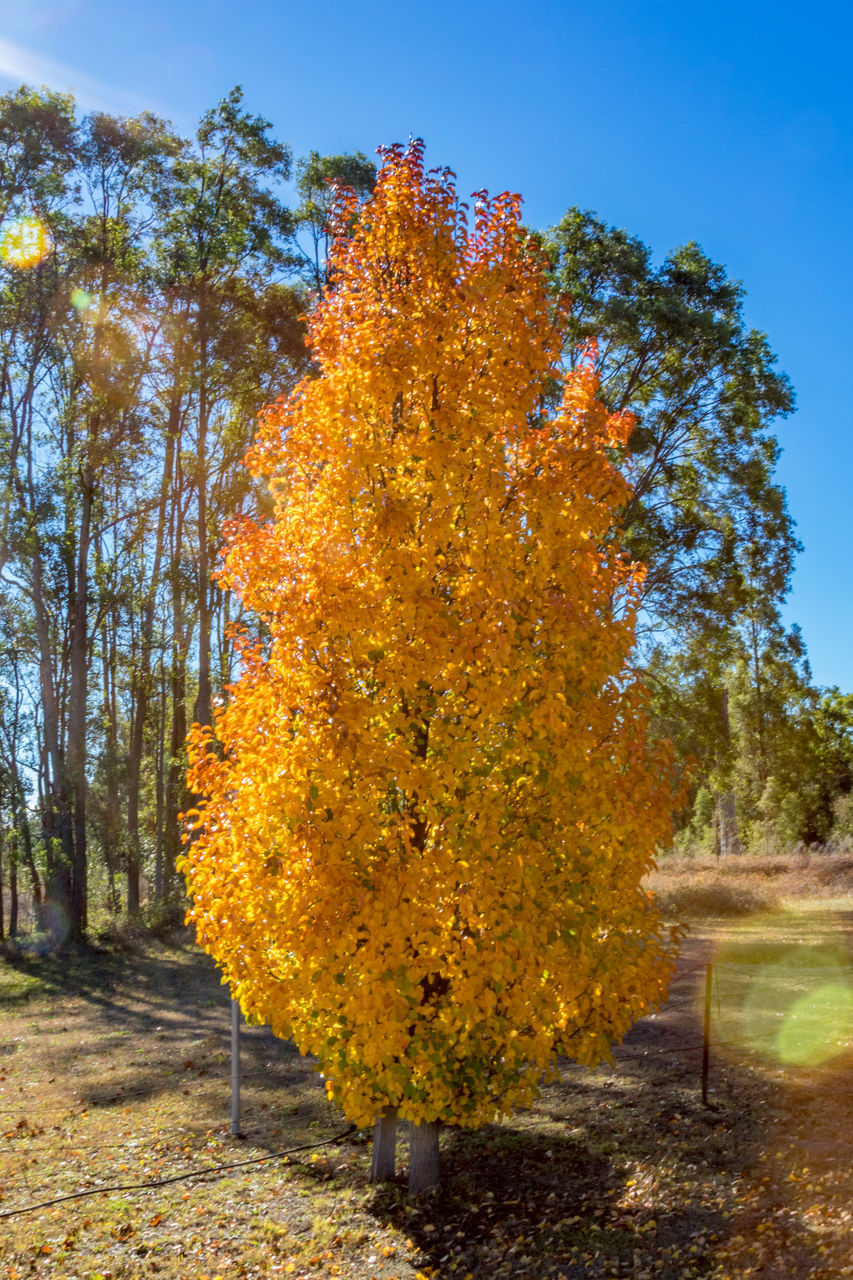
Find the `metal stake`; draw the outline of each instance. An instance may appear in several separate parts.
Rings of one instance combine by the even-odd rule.
[[[240,1009],[238,1001],[232,998],[231,1003],[231,1100],[232,1104],[231,1133],[235,1136],[242,1136],[240,1130]]]

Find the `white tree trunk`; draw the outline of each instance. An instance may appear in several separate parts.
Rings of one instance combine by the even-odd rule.
[[[410,1150],[408,1190],[410,1194],[417,1194],[432,1190],[438,1186],[439,1180],[439,1122],[410,1124]]]
[[[722,856],[735,855],[742,853],[742,847],[739,834],[735,798],[733,791],[729,790],[719,795],[718,800],[719,848]]]
[[[387,1181],[394,1178],[395,1172],[397,1109],[389,1106],[376,1121],[373,1140],[371,1182]]]

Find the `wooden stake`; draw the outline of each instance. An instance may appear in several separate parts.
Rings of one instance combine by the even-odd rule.
[[[702,1066],[702,1102],[704,1106],[708,1106],[709,1049],[710,1039],[710,1025],[713,964],[708,963],[706,972],[704,1015]]]

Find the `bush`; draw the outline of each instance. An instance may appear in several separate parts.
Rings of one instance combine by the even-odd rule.
[[[833,807],[833,816],[832,839],[835,844],[849,848],[853,842],[853,793],[836,797]]]
[[[712,879],[705,881],[689,881],[660,888],[655,891],[657,904],[667,919],[680,919],[684,920],[725,917],[740,917],[771,909],[778,905],[778,900],[770,893],[761,891],[737,882]]]
[[[835,852],[830,849],[812,850],[799,846],[787,852],[734,855],[724,858],[671,855],[662,858],[658,867],[647,879],[648,887],[655,892],[658,904],[667,918],[684,920],[743,916],[780,907],[783,899],[846,897],[853,893],[853,854]]]

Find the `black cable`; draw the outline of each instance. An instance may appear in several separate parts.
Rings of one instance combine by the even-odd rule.
[[[703,1048],[702,1044],[695,1045],[685,1045],[647,1050],[630,1047],[618,1054],[614,1054],[614,1058],[617,1062],[639,1057],[650,1057],[662,1054],[697,1051]]]
[[[693,973],[699,970],[707,967],[707,961],[702,961],[676,973],[670,981],[670,986]]]
[[[141,1183],[115,1184],[85,1190],[58,1197],[19,1208],[0,1212],[0,1219],[10,1218],[65,1202],[117,1191],[140,1190],[147,1190],[194,1178],[257,1164],[292,1154],[301,1151],[337,1143],[357,1130],[357,1126],[351,1124],[346,1130],[328,1139],[308,1144],[304,1144],[281,1151],[243,1161],[211,1166],[162,1179],[153,1180]]]
[[[699,1051],[703,1048],[702,1044],[688,1045],[671,1046],[647,1050],[637,1047],[629,1046],[613,1053],[613,1064],[608,1063],[606,1059],[601,1060],[595,1067],[590,1068],[584,1063],[571,1061],[564,1064],[562,1070],[594,1070],[598,1067],[614,1065],[640,1057],[649,1058],[664,1054]]]

